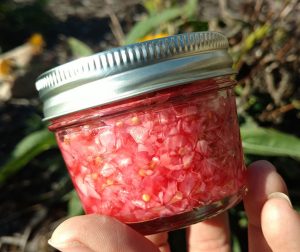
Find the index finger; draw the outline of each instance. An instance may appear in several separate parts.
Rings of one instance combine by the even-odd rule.
[[[217,216],[202,222],[193,225],[187,229],[187,250],[190,252],[230,252],[230,234],[228,216],[227,211]]]
[[[168,233],[166,232],[162,232],[164,233],[160,233],[146,236],[144,236],[157,246],[160,251],[161,252],[170,252],[170,247],[168,241]]]
[[[244,196],[244,204],[246,212],[248,219],[248,235],[249,251],[271,251],[262,231],[261,222],[261,214],[263,206],[268,199],[268,195],[274,192],[283,192],[287,194],[287,188],[284,181],[276,171],[276,168],[270,163],[266,161],[263,160],[255,162],[248,167],[247,174],[248,193]]]

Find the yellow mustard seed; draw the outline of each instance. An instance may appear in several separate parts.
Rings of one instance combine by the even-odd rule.
[[[133,116],[131,119],[132,124],[136,125],[137,124],[140,122],[139,118],[137,116]]]
[[[174,197],[178,200],[180,200],[184,197],[183,196],[182,192],[178,191],[176,192]]]
[[[92,179],[96,180],[97,179],[99,175],[96,173],[92,173],[91,175]]]
[[[149,169],[140,169],[138,173],[141,177],[148,176],[152,175],[153,173],[153,171]]]
[[[103,158],[101,156],[97,156],[95,159],[95,163],[96,165],[100,165],[103,161]]]
[[[143,194],[142,197],[143,201],[148,202],[150,201],[151,197],[149,194]]]
[[[178,154],[182,156],[185,156],[183,155],[187,154],[187,149],[184,147],[182,147],[178,150]]]
[[[69,145],[70,143],[70,137],[67,135],[65,135],[63,140],[65,144]]]
[[[123,122],[121,121],[117,121],[116,124],[117,127],[121,127],[123,124]]]
[[[107,185],[113,185],[114,183],[115,182],[111,179],[107,179],[106,182]]]
[[[151,169],[154,169],[156,167],[156,163],[152,161],[151,161],[149,165],[150,170]]]
[[[147,169],[146,171],[145,169],[145,173],[148,177],[149,176],[153,174],[153,171],[149,169]]]
[[[182,200],[183,196],[183,194],[181,192],[177,191],[169,203],[172,204],[181,200]]]
[[[149,168],[152,169],[156,168],[156,167],[159,162],[159,158],[157,157],[153,157],[149,164]]]
[[[138,173],[141,177],[143,177],[147,174],[145,174],[145,170],[144,169],[140,169]]]

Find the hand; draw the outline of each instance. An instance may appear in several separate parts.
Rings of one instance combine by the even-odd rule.
[[[293,210],[287,194],[287,189],[283,180],[277,172],[273,165],[266,161],[258,161],[249,166],[247,173],[248,192],[244,199],[244,204],[248,219],[249,224],[248,229],[249,251],[261,252],[270,251],[300,251],[300,218],[297,212]],[[109,252],[124,251],[148,252],[161,251],[166,252],[171,250],[167,242],[168,236],[167,232],[148,236],[146,238],[127,226],[110,217],[95,215],[86,215],[71,218],[62,223],[54,232],[49,242],[51,245],[64,252],[91,252],[102,251]],[[209,220],[193,225],[187,229],[187,244],[189,252],[199,252],[230,251],[230,233],[227,212]]]

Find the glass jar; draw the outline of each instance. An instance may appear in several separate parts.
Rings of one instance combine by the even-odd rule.
[[[227,39],[218,32],[198,32],[177,35],[117,48],[74,61],[50,70],[39,77],[36,86],[44,103],[45,120],[52,122],[48,129],[54,132],[69,173],[86,213],[97,213],[111,216],[131,226],[143,234],[149,234],[182,228],[216,215],[235,205],[242,197],[245,187],[245,168],[236,111],[232,62],[227,52]]]

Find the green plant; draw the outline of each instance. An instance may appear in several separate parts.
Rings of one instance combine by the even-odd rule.
[[[249,154],[263,156],[280,156],[291,157],[300,160],[300,138],[292,135],[275,130],[271,128],[264,128],[257,125],[243,125],[240,127],[243,147],[245,154]]]
[[[83,42],[73,37],[71,37],[67,39],[67,43],[72,55],[72,57],[77,58],[91,55],[92,53],[93,55],[93,50],[87,45]]]
[[[19,170],[23,168],[34,158],[38,155],[45,151],[56,147],[56,143],[53,134],[46,129],[42,129],[29,134],[17,144],[15,148],[11,154],[8,160],[0,169],[0,186],[3,185],[8,178],[16,174]]]
[[[124,44],[129,44],[137,42],[137,41],[150,33],[161,25],[176,20],[174,19],[188,20],[192,18],[195,14],[197,7],[197,0],[188,0],[187,3],[182,6],[176,6],[176,5],[158,12],[148,7],[149,12],[149,16],[148,16],[143,20],[135,24],[127,35],[125,39]]]

